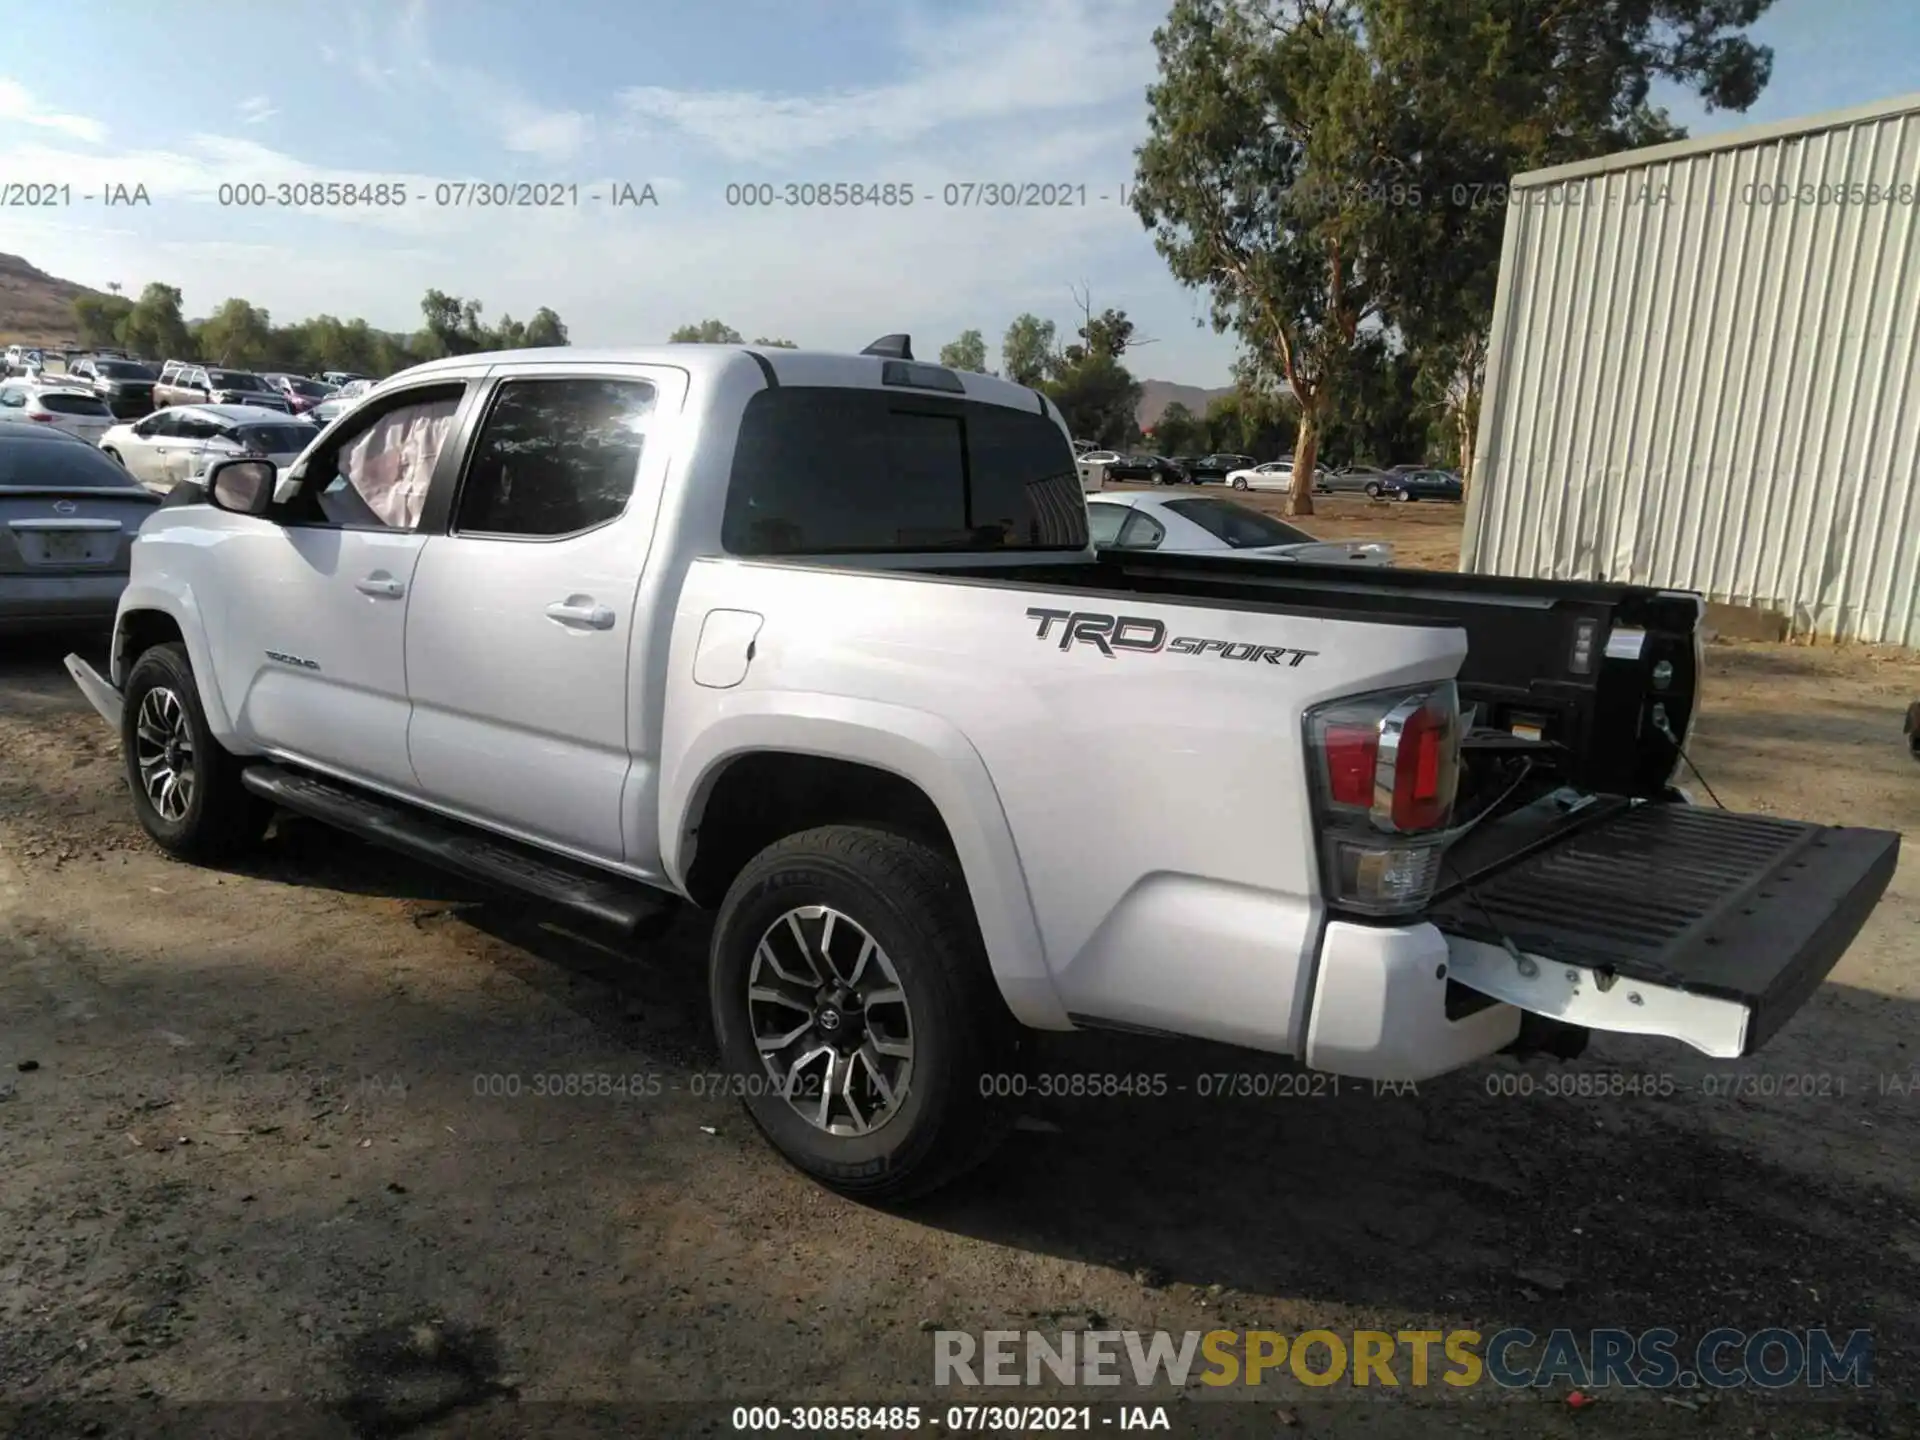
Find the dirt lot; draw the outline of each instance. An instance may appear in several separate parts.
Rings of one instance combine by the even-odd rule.
[[[1530,1095],[1498,1094],[1507,1060],[1396,1096],[1046,1101],[976,1182],[909,1214],[866,1209],[821,1193],[759,1143],[732,1102],[703,1093],[712,1058],[701,999],[704,925],[696,915],[641,955],[621,955],[542,924],[540,917],[300,823],[286,822],[245,872],[202,872],[169,862],[134,829],[123,797],[115,740],[71,690],[57,661],[63,647],[11,645],[0,660],[0,1397],[77,1403],[36,1415],[34,1434],[213,1433],[219,1421],[288,1434],[299,1412],[258,1402],[323,1402],[367,1434],[727,1433],[723,1411],[617,1407],[696,1401],[946,1402],[931,1386],[931,1329],[1871,1328],[1872,1385],[1825,1399],[1609,1395],[1587,1409],[1548,1393],[1312,1391],[1287,1378],[1249,1397],[1196,1387],[1156,1395],[1184,1434],[1485,1437],[1913,1434],[1920,1380],[1920,882],[1909,855],[1892,890],[1832,979],[1760,1059],[1731,1067],[1631,1040],[1598,1039],[1584,1060],[1549,1072]],[[1887,652],[1716,644],[1696,759],[1728,807],[1920,832],[1920,771],[1897,735],[1905,703],[1920,694],[1920,662]],[[1050,1039],[1038,1068],[1171,1074],[1279,1067],[1235,1052],[1146,1040]],[[1447,508],[1331,502],[1314,526],[1449,554]],[[1657,1074],[1673,1093],[1596,1099],[1546,1093],[1547,1076]],[[622,1075],[626,1095],[533,1099],[536,1075]]]

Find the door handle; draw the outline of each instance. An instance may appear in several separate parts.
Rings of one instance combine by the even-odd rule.
[[[606,606],[557,602],[546,606],[546,613],[549,618],[571,627],[604,630],[612,628],[615,622],[614,612]]]
[[[363,593],[373,596],[395,598],[402,596],[405,588],[401,582],[395,579],[376,575],[365,578],[357,582],[356,587]]]

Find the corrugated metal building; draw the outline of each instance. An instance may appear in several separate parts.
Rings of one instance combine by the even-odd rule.
[[[1530,173],[1513,181],[1460,567],[1478,572],[1623,581],[1701,590],[1713,600],[1783,612],[1800,633],[1920,646],[1920,95],[1802,121],[1771,125]]]

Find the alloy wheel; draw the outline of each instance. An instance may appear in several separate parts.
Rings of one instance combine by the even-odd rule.
[[[769,926],[757,944],[747,983],[749,1030],[775,1091],[811,1126],[838,1136],[867,1136],[897,1115],[909,1092],[914,1055],[912,1020],[907,997],[890,956],[864,928],[841,911],[812,904],[786,911]]]
[[[192,803],[195,783],[193,739],[185,705],[172,689],[158,685],[143,695],[135,724],[135,758],[143,789],[155,812],[165,821],[175,824],[184,818]]]

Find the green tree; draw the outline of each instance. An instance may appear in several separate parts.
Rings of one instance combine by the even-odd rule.
[[[491,348],[494,335],[481,320],[483,308],[479,301],[464,299],[430,288],[420,303],[426,326],[416,341],[416,348],[426,359],[475,353]]]
[[[939,353],[939,363],[949,369],[979,373],[989,373],[986,361],[986,348],[982,332],[977,329],[967,329],[953,341],[943,346]]]
[[[752,343],[756,346],[771,348],[788,348],[795,349],[799,348],[796,343],[789,340],[763,337],[756,337]]]
[[[134,307],[132,302],[117,294],[106,295],[88,293],[75,297],[72,303],[76,326],[81,344],[87,347],[112,346],[122,343],[121,327]]]
[[[1401,160],[1393,176],[1421,201],[1376,209],[1370,221],[1382,231],[1389,319],[1420,363],[1423,390],[1446,424],[1448,446],[1469,471],[1505,222],[1504,183],[1516,173],[1680,138],[1685,132],[1648,99],[1657,82],[1693,91],[1713,110],[1747,110],[1771,78],[1772,52],[1741,33],[1770,8],[1771,0],[1638,0],[1625,4],[1565,4],[1558,0],[1360,0],[1342,7],[1358,16],[1371,61],[1365,106],[1379,119],[1382,152]]]
[[[1007,378],[1017,384],[1033,387],[1040,385],[1052,371],[1056,360],[1056,327],[1052,321],[1044,321],[1030,313],[1023,313],[1011,323],[1001,342],[1001,359]]]
[[[556,348],[570,346],[569,330],[557,313],[547,306],[538,308],[526,327],[525,344],[530,348]]]
[[[1214,328],[1234,331],[1272,377],[1285,384],[1300,406],[1290,512],[1311,515],[1313,477],[1320,432],[1333,411],[1338,377],[1358,336],[1381,316],[1380,266],[1349,181],[1375,154],[1364,55],[1356,21],[1337,0],[1293,6],[1274,0],[1176,0],[1166,23],[1154,35],[1161,77],[1149,90],[1149,137],[1139,151],[1133,206],[1177,280],[1209,292]]]
[[[1158,453],[1170,456],[1193,453],[1196,449],[1207,448],[1203,441],[1200,421],[1185,404],[1175,401],[1169,403],[1161,413],[1153,428],[1154,447]]]
[[[696,324],[681,326],[668,336],[668,343],[730,344],[736,345],[744,343],[741,333],[717,319],[708,319]]]
[[[1071,433],[1105,447],[1132,446],[1140,437],[1137,414],[1141,388],[1120,360],[1133,336],[1134,325],[1122,311],[1109,309],[1095,317],[1088,306],[1076,339],[1048,361],[1049,378],[1040,385],[1060,409]]]
[[[121,344],[146,359],[186,358],[190,347],[190,335],[181,311],[182,293],[179,288],[153,282],[144,287],[140,297],[129,310],[121,325]]]
[[[1086,439],[1103,448],[1130,447],[1140,438],[1136,412],[1142,388],[1113,356],[1087,351],[1074,361],[1063,361],[1042,388],[1058,407],[1073,436]]]
[[[267,367],[274,359],[274,332],[267,312],[237,297],[227,299],[214,314],[200,324],[197,339],[198,354],[206,360],[245,369]]]

